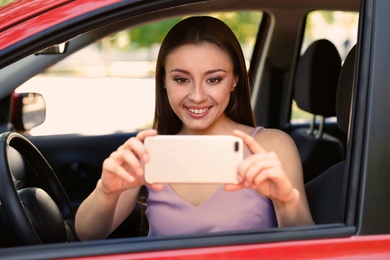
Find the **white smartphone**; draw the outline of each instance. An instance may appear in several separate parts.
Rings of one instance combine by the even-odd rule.
[[[237,183],[237,171],[239,163],[243,160],[243,143],[241,138],[233,136],[223,135],[158,135],[151,137],[147,137],[144,142],[150,156],[150,160],[144,165],[145,175],[146,183]]]

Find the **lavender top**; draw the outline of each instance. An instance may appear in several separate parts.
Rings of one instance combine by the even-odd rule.
[[[159,191],[155,191],[148,189],[148,205],[146,213],[149,223],[149,236],[197,233],[241,230],[258,229],[272,227],[277,227],[277,222],[272,202],[264,196],[251,189],[244,189],[233,192],[226,192],[222,185],[205,201],[198,206],[191,204],[176,194],[166,183],[163,190]],[[257,127],[252,136],[254,136],[261,127]]]

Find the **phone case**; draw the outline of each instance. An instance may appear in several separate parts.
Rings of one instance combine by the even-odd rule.
[[[233,136],[221,135],[209,135],[205,136],[199,135],[160,135],[146,138],[144,143],[150,155],[150,160],[144,166],[146,182],[151,183],[237,183],[237,169],[239,164],[243,159],[243,144],[241,138]]]

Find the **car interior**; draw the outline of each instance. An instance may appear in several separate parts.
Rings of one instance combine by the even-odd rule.
[[[359,12],[359,1],[313,1],[313,5],[307,8],[307,1],[264,1],[260,4],[253,0],[240,7],[240,1],[207,1],[207,13],[201,2],[184,4],[172,7],[167,3],[154,6],[150,11],[134,8],[124,3],[122,9],[118,8],[110,15],[104,15],[62,28],[52,28],[54,33],[43,36],[37,35],[38,40],[22,48],[16,47],[1,64],[11,64],[1,68],[0,82],[4,83],[0,90],[1,125],[0,146],[0,200],[10,202],[11,207],[0,209],[0,247],[72,242],[78,241],[73,228],[74,215],[80,202],[91,192],[100,176],[102,161],[125,140],[135,135],[137,131],[112,133],[103,135],[61,134],[36,136],[29,133],[30,127],[15,123],[22,117],[23,111],[12,119],[10,107],[22,104],[15,97],[14,90],[39,74],[46,73],[50,67],[105,37],[129,28],[170,18],[223,11],[250,10],[263,10],[248,68],[252,82],[252,103],[258,125],[277,128],[289,133],[297,145],[302,161],[306,191],[315,226],[259,230],[213,234],[191,234],[183,237],[181,247],[191,244],[199,246],[212,244],[221,245],[236,241],[241,243],[281,241],[303,239],[350,236],[355,232],[355,227],[346,221],[354,207],[348,204],[351,191],[348,164],[348,135],[353,87],[356,45],[349,49],[344,60],[334,43],[325,38],[314,39],[301,54],[307,12],[313,10]],[[140,247],[147,239],[148,224],[144,213],[147,201],[147,192],[142,188],[136,208],[123,224],[118,227],[107,240],[90,242],[98,247],[100,243],[114,243],[116,238],[122,238],[124,243],[131,242]],[[304,123],[293,123],[290,119],[293,101],[299,109],[311,114]],[[36,52],[63,43],[66,49]],[[149,238],[149,241],[169,241],[178,237]],[[49,117],[50,108],[47,103],[45,116]],[[284,35],[289,30],[298,36]],[[88,93],[89,98],[93,100],[93,93]],[[71,102],[63,110],[70,109]]]
[[[303,128],[295,129],[289,133],[296,144],[302,160],[304,175],[304,181],[306,183],[317,176],[332,165],[344,159],[344,148],[345,142],[324,132],[325,118],[336,116],[336,99],[337,85],[341,67],[341,59],[337,49],[331,41],[325,39],[321,39],[312,43],[300,58],[297,66],[294,85],[294,96],[298,107],[312,114],[313,118],[309,128]],[[316,116],[321,116],[321,122],[317,125]]]
[[[343,210],[345,207],[347,190],[348,188],[348,177],[347,172],[345,169],[345,160],[340,160],[328,168],[317,177],[305,184],[305,186],[312,215],[316,223],[328,223],[341,222],[345,216]],[[337,85],[336,108],[337,123],[339,127],[343,132],[347,133],[348,129],[350,114],[351,101],[353,86],[353,82],[355,62],[355,55],[356,47],[353,47],[347,56],[341,69]]]

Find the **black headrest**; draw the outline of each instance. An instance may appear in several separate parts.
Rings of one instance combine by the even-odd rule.
[[[335,47],[333,43],[325,39],[314,41],[307,49],[298,62],[294,87],[294,98],[299,108],[316,115],[320,115],[327,117],[336,116],[336,98],[337,86],[341,65],[341,59],[336,47]]]
[[[336,106],[337,120],[338,125],[341,130],[346,133],[348,132],[349,119],[351,106],[351,100],[353,87],[354,73],[355,69],[356,51],[356,44],[349,52],[342,66],[338,83],[336,102]]]

